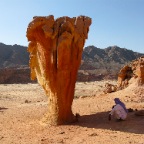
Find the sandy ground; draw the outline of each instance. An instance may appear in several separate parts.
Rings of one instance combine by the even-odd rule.
[[[79,122],[69,125],[55,126],[51,126],[41,125],[40,122],[43,116],[47,111],[48,106],[47,103],[47,98],[42,88],[37,84],[22,84],[0,85],[0,144],[57,144],[61,143],[66,144],[128,144],[144,144],[144,116],[136,116],[135,111],[128,113],[128,117],[126,121],[117,122],[113,117],[111,121],[108,121],[108,114],[114,104],[113,98],[118,97],[126,104],[127,108],[142,110],[144,109],[144,86],[137,87],[133,86],[124,90],[109,94],[104,94],[103,91],[106,81],[99,81],[101,82],[79,83],[76,84],[75,93],[75,97],[72,108],[74,113],[80,113]],[[111,81],[111,83],[115,84],[115,81]]]

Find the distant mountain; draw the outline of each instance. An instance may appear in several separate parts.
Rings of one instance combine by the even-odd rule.
[[[29,57],[29,53],[27,51],[27,47],[23,46],[17,45],[16,44],[12,46],[13,45],[6,45],[2,43],[0,43],[0,68],[11,67],[16,67],[16,66],[18,67],[24,65],[28,65]]]
[[[144,56],[144,54],[143,54],[136,52],[131,51],[133,50],[124,49],[126,48],[121,48],[117,46],[110,46],[104,49],[101,49],[94,46],[87,46],[89,47],[85,47],[85,48],[82,55],[82,61],[79,72],[79,79],[81,76],[84,77],[88,81],[92,79],[96,79],[113,78],[117,78],[118,73],[121,68],[125,65],[133,60],[138,58],[139,57]],[[82,77],[81,79],[83,79]]]
[[[104,49],[101,49],[94,46],[89,46],[84,49],[82,57],[83,62],[81,68],[81,69],[85,69],[84,65],[85,65],[89,64],[91,67],[90,69],[95,69],[102,67],[106,67],[104,68],[110,67],[116,64],[122,65],[130,62],[135,59],[144,55],[144,54],[139,53],[131,51],[133,50],[128,50],[124,48],[121,48],[117,46],[110,46]],[[88,69],[90,68],[86,68]]]
[[[84,49],[82,57],[82,64],[80,69],[86,70],[85,69],[89,70],[103,68],[109,69],[110,68],[114,68],[113,66],[121,65],[125,65],[125,64],[130,62],[135,59],[144,55],[144,54],[139,53],[131,51],[133,50],[128,50],[124,48],[121,48],[117,46],[110,46],[104,49],[101,49],[94,46],[89,46]]]
[[[144,54],[136,52],[134,52],[130,50],[116,46],[110,46],[104,49],[101,49],[94,46],[87,46],[89,47],[85,47],[83,51],[81,65],[79,69],[77,80],[80,81],[92,81],[106,79],[116,79],[118,74],[118,73],[122,67],[133,60],[138,58],[139,57],[144,56]],[[9,68],[15,69],[14,68],[14,67],[20,70],[18,72],[24,74],[24,72],[19,72],[22,71],[19,69],[26,69],[23,71],[27,71],[28,67],[29,59],[29,54],[27,51],[27,47],[18,45],[6,45],[2,43],[0,43],[0,69]],[[30,77],[27,72],[25,72],[28,77]],[[1,72],[1,78],[2,76],[3,71]],[[12,72],[15,73],[17,72]],[[13,76],[14,78],[14,73]]]

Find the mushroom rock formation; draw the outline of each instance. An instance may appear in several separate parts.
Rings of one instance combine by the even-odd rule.
[[[30,57],[31,79],[33,80],[37,78],[38,82],[44,89],[48,98],[48,112],[42,122],[52,125],[66,124],[67,123],[73,122],[77,119],[72,112],[71,108],[74,96],[74,92],[75,84],[77,77],[77,73],[81,60],[82,53],[85,41],[88,37],[89,26],[91,25],[91,18],[84,16],[75,17],[71,18],[67,17],[60,17],[55,20],[53,15],[45,17],[34,17],[32,22],[28,25],[27,32],[27,37],[29,42],[28,51],[30,53]]]
[[[125,66],[121,69],[119,74],[118,75],[118,87],[119,89],[123,89],[132,83],[137,82],[138,82],[139,85],[144,84],[144,57],[141,57],[133,61],[129,64]]]

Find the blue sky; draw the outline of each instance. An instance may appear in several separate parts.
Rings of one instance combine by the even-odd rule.
[[[116,45],[122,48],[126,48],[133,51],[138,52],[144,53],[144,0],[70,0],[12,0],[0,0],[0,42],[4,43],[8,45],[12,45],[16,44],[25,46],[29,45],[26,36],[26,32],[28,24],[32,21],[33,16],[45,16],[52,15],[56,18],[63,16],[75,17],[81,15],[88,16],[92,18],[92,25],[90,26],[90,30],[88,35],[88,39],[86,41],[85,46],[93,45],[99,48],[107,48],[105,47]]]

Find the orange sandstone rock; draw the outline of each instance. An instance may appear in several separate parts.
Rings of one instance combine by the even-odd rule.
[[[144,57],[141,57],[133,61],[128,65],[124,66],[120,71],[119,75],[118,76],[118,88],[121,89],[125,88],[126,87],[131,83],[138,82],[140,84],[144,84]]]
[[[30,58],[31,78],[33,80],[37,78],[38,82],[44,89],[48,98],[48,108],[49,106],[48,112],[43,121],[51,125],[55,125],[68,123],[72,122],[76,120],[76,118],[72,112],[71,108],[74,95],[75,81],[76,83],[77,73],[81,60],[82,53],[85,41],[88,37],[89,26],[91,25],[91,20],[89,17],[81,16],[72,18],[66,17],[61,17],[56,19],[51,15],[46,17],[34,17],[32,23],[31,21],[27,29],[27,37],[29,42],[28,50],[30,54]]]

